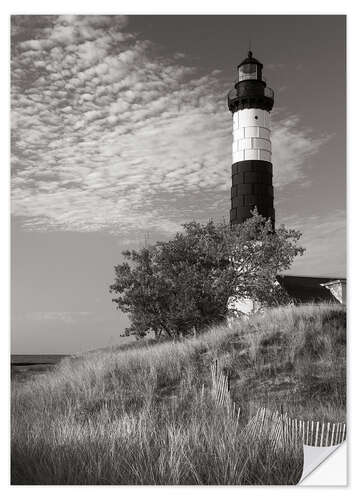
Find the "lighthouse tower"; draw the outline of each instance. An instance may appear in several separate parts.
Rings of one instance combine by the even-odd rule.
[[[232,170],[231,206],[230,217],[231,224],[238,224],[243,222],[251,216],[251,211],[256,207],[260,215],[271,219],[273,226],[275,221],[274,200],[272,179],[270,115],[274,102],[274,92],[268,87],[262,76],[263,64],[253,57],[252,52],[248,51],[248,57],[238,65],[238,79],[233,90],[228,94],[228,107],[233,116]]]

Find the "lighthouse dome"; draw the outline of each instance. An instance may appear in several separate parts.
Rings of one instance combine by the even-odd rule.
[[[253,56],[252,51],[249,50],[248,52],[248,56],[238,65],[238,67],[244,64],[249,63],[254,63],[263,67],[263,64],[255,58]]]

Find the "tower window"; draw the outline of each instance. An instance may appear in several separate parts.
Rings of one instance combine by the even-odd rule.
[[[258,118],[258,116],[255,116],[256,121]]]

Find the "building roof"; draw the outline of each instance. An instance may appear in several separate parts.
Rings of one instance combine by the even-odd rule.
[[[280,284],[286,291],[290,297],[298,302],[320,302],[325,301],[338,303],[338,300],[330,293],[329,289],[322,285],[339,281],[346,282],[345,278],[317,277],[283,275],[276,277]]]

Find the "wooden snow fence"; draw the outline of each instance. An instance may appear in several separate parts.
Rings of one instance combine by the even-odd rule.
[[[229,377],[222,372],[219,368],[217,359],[211,366],[212,386],[212,396],[218,406],[225,407],[228,414],[237,419],[237,423],[238,425],[240,414],[240,408],[235,406],[237,405],[232,400],[230,392],[230,381]]]
[[[286,413],[284,414],[278,411],[273,411],[266,408],[259,408],[256,414],[248,423],[245,429],[245,434],[251,438],[256,437],[265,438],[272,443],[273,448],[283,448],[300,446],[301,444],[318,447],[338,445],[346,439],[346,424],[295,419],[290,418]]]
[[[241,430],[241,435],[250,440],[258,439],[265,439],[271,443],[273,450],[284,449],[291,447],[301,446],[302,443],[311,446],[332,446],[342,443],[346,438],[346,424],[295,419],[290,418],[287,414],[280,411],[275,411],[265,408],[259,408],[257,412]],[[237,430],[241,410],[231,398],[229,376],[223,373],[219,368],[217,360],[211,364],[212,388],[212,396],[218,406],[226,408],[228,414],[237,419]]]

